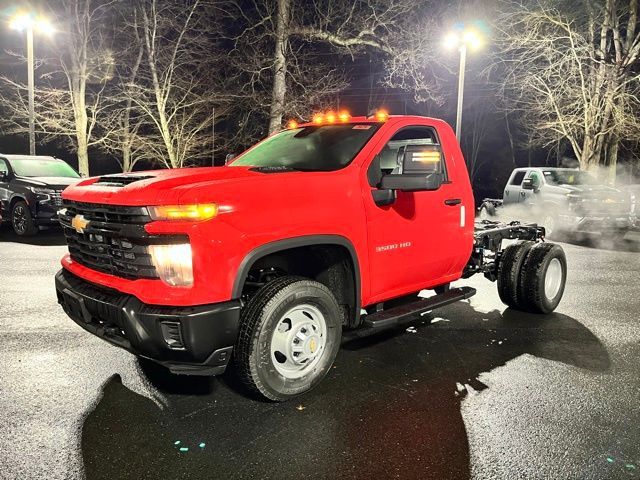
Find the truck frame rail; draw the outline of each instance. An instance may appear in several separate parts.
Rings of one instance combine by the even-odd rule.
[[[534,223],[523,223],[516,221],[506,223],[497,221],[483,220],[475,222],[474,243],[472,255],[463,274],[463,279],[482,272],[491,282],[496,280],[497,269],[502,251],[502,244],[504,240],[524,240],[536,242],[545,241],[545,228]]]

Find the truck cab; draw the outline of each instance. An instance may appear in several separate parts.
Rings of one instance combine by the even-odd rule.
[[[474,201],[464,159],[451,127],[440,119],[410,116],[338,117],[330,114],[276,133],[243,153],[226,166],[145,172],[89,178],[65,190],[60,216],[69,248],[55,281],[60,305],[77,324],[111,343],[162,364],[176,374],[221,374],[232,357],[241,377],[250,389],[271,400],[284,400],[315,387],[331,366],[343,337],[352,332],[375,332],[401,324],[416,314],[471,296],[476,290],[465,287],[452,289],[449,283],[479,271],[496,280],[496,264],[483,262],[481,251],[499,246],[499,238],[528,238],[527,249],[543,237],[540,228],[499,229],[480,238],[474,235]],[[506,302],[546,311],[554,309],[563,293],[559,286],[545,305],[514,297]],[[435,289],[437,296],[424,302],[416,296],[423,289]],[[565,268],[562,262],[558,279],[563,289]]]

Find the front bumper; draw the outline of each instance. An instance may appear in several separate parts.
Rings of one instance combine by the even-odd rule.
[[[128,295],[90,283],[63,269],[56,274],[55,279],[58,301],[68,315],[81,327],[108,342],[125,349],[136,355],[150,359],[165,366],[173,373],[199,375],[215,375],[223,373],[229,361],[237,337],[241,304],[238,300],[192,307],[169,307],[144,304],[134,296]]]
[[[633,215],[612,216],[604,215],[589,215],[581,216],[568,214],[559,216],[559,222],[562,228],[572,231],[590,233],[621,232],[636,229],[638,226],[637,218]]]
[[[32,213],[34,220],[38,226],[60,226],[57,211],[63,207],[50,201],[39,201],[32,207]]]

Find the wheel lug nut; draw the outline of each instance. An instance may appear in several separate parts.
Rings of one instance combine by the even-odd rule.
[[[301,331],[301,333],[305,334],[307,331],[307,329],[306,328],[302,328]]]
[[[294,341],[295,344],[299,344],[300,342],[301,341],[297,338],[295,338]]]

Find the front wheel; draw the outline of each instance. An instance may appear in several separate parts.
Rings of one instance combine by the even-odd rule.
[[[13,207],[12,212],[12,225],[15,233],[19,236],[30,236],[34,235],[38,232],[38,228],[33,220],[29,207],[24,201],[17,201]]]
[[[300,277],[286,276],[275,279],[263,286],[251,299],[241,313],[240,331],[235,351],[235,361],[241,378],[249,389],[272,401],[283,401],[310,390],[322,380],[332,366],[340,346],[342,323],[341,310],[332,292],[321,283]]]

